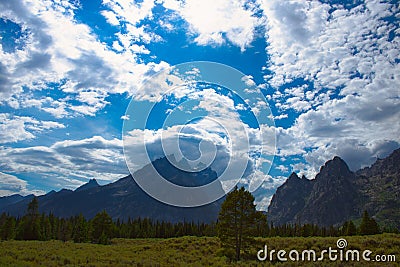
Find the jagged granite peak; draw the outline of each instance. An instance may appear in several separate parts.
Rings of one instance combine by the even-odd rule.
[[[366,210],[383,225],[400,229],[400,149],[396,149],[391,155],[384,159],[379,159],[371,166],[360,170],[355,173],[350,171],[347,164],[339,157],[335,157],[331,160],[327,161],[313,180],[308,180],[312,185],[312,189],[294,185],[301,185],[297,175],[291,174],[289,179],[278,188],[271,201],[268,211],[268,215],[271,222],[279,225],[287,223],[314,223],[323,226],[338,225],[348,220],[361,218],[362,211]]]
[[[304,177],[304,179],[300,179],[297,174],[293,172],[285,182],[278,188],[276,192],[273,196],[270,205],[268,209],[269,221],[274,223],[278,225],[286,223],[291,222],[300,209],[304,207],[307,198],[312,188],[314,182],[313,180],[309,180]]]
[[[355,177],[354,173],[350,171],[347,164],[340,157],[334,157],[333,159],[327,162],[316,176],[314,180],[314,184],[305,202],[305,206],[296,215],[293,221],[305,223],[311,223],[326,226],[339,224],[356,213],[357,211],[357,198],[358,193],[355,187],[354,188]]]
[[[100,186],[95,178],[91,179],[90,178],[89,182],[86,183],[74,190],[76,191],[80,191],[89,189],[94,187],[98,187]]]
[[[288,176],[288,181],[291,180],[296,180],[300,179],[296,173],[294,172],[293,171],[289,177]]]
[[[305,184],[303,183],[308,183],[311,181],[304,176],[306,175],[302,175],[301,179],[295,172],[292,172],[290,176],[288,177],[287,182],[294,183],[300,183]]]
[[[327,161],[320,169],[319,175],[318,173],[317,176],[320,175],[321,177],[325,177],[329,176],[330,173],[334,174],[333,177],[346,177],[352,173],[349,168],[347,164],[344,160],[337,156],[336,156],[331,160]]]

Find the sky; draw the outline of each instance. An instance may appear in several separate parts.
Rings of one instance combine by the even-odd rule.
[[[138,1],[116,0],[57,0],[52,1],[0,0],[0,196],[15,194],[40,194],[63,188],[74,189],[95,177],[101,184],[110,183],[129,174],[129,170],[140,168],[145,162],[130,165],[137,159],[125,161],[124,148],[135,146],[127,137],[144,138],[147,147],[158,147],[164,133],[168,145],[171,136],[182,133],[185,138],[179,140],[189,156],[197,151],[200,141],[223,159],[233,151],[248,163],[240,182],[251,187],[252,179],[257,182],[253,191],[259,209],[266,209],[275,190],[293,171],[313,179],[326,160],[341,156],[353,171],[369,165],[400,147],[400,30],[399,26],[400,10],[398,1],[354,1],[206,0],[146,0]],[[176,65],[194,61],[214,62],[238,71],[244,84],[262,93],[259,102],[234,96],[230,88],[199,84],[197,89],[177,85],[171,94],[165,87],[151,87],[155,75],[168,71],[171,76]],[[143,128],[131,126],[135,118],[142,118],[146,103],[155,106],[155,112]],[[193,110],[198,116],[206,114],[211,117],[179,123],[183,111]],[[267,167],[258,169],[264,153],[254,153],[252,144],[268,152]],[[244,138],[250,140],[250,148],[245,149],[230,142]],[[263,143],[262,131],[272,133],[267,144]],[[161,124],[159,118],[168,118],[174,114],[168,124]],[[198,68],[192,67],[190,74],[196,75]],[[254,117],[266,121],[254,124]],[[225,165],[220,159],[213,167]],[[157,107],[163,115],[157,117]],[[232,132],[226,139],[226,129]]]

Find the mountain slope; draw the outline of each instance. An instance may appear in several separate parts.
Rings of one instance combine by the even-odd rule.
[[[359,196],[358,192],[353,183],[355,182],[355,175],[349,169],[346,163],[338,157],[333,157],[335,158],[327,162],[326,162],[314,180],[314,184],[302,210],[295,216],[295,220],[305,223],[312,223],[327,226],[342,223],[359,212],[357,209]]]
[[[305,177],[299,178],[296,173],[292,173],[283,185],[278,188],[276,192],[273,196],[269,208],[269,217],[268,219],[276,224],[283,224],[287,222],[292,222],[295,217],[299,211],[305,206],[305,202],[307,198],[311,191],[314,181],[306,179]]]
[[[390,227],[395,227],[399,228],[400,222],[400,149],[397,149],[388,157],[384,159],[379,159],[370,167],[365,168],[356,172],[358,178],[357,182],[361,192],[367,199],[364,207],[379,221]]]
[[[23,200],[28,197],[29,199],[29,196],[27,196],[25,197],[18,194],[13,194],[15,195],[0,197],[0,210],[4,209],[3,208],[8,206],[19,202]],[[29,195],[32,197],[33,197],[33,195]]]
[[[354,173],[350,171],[346,163],[338,156],[327,162],[313,180],[299,182],[297,175],[292,174],[286,182],[278,188],[271,201],[268,211],[269,220],[277,225],[299,223],[313,223],[323,226],[338,225],[347,220],[360,218],[363,211],[366,210],[383,225],[400,228],[400,149],[396,149],[388,158],[378,159],[371,167],[365,168]],[[311,187],[300,186],[303,184],[312,184]],[[297,176],[297,180],[292,178]]]

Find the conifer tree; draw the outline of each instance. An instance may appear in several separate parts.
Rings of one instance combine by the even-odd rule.
[[[112,236],[113,224],[112,219],[107,213],[104,209],[103,211],[97,214],[94,218],[91,223],[92,227],[92,242],[104,244],[108,244],[109,243]]]
[[[70,221],[63,218],[59,220],[58,233],[58,239],[63,241],[65,242],[71,239],[72,233],[72,226]]]
[[[88,225],[86,220],[82,214],[79,214],[81,215],[75,217],[74,220],[73,230],[73,234],[72,239],[73,237],[74,242],[79,243],[86,242],[88,239],[88,229],[89,231]]]
[[[369,217],[369,215],[367,211],[365,210],[363,214],[362,219],[360,226],[360,231],[359,231],[361,235],[371,235],[378,234],[379,232],[379,227],[377,223],[373,218]]]
[[[5,240],[15,239],[16,229],[16,220],[14,217],[8,216],[4,213],[3,213],[0,219],[0,239]]]
[[[254,203],[254,197],[247,191],[243,187],[239,189],[235,186],[234,190],[227,194],[225,201],[222,204],[218,219],[217,229],[219,238],[221,241],[226,256],[233,258],[237,261],[240,260],[241,252],[246,250],[250,244],[255,231],[255,217],[256,211]]]
[[[25,240],[39,240],[41,237],[40,220],[39,215],[38,204],[38,200],[36,195],[28,205],[27,213],[23,218],[20,225],[20,230],[21,232],[20,237]]]
[[[342,227],[342,231],[343,235],[350,236],[355,235],[357,234],[357,230],[355,224],[350,220],[345,222]]]

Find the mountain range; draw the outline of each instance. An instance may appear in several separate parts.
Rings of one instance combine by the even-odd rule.
[[[379,159],[371,166],[354,172],[350,171],[346,163],[341,158],[336,157],[326,162],[314,179],[300,178],[296,173],[292,173],[289,177],[277,190],[273,196],[268,209],[268,220],[275,225],[312,223],[322,226],[339,225],[346,221],[359,219],[365,210],[382,225],[400,229],[400,149],[396,149],[391,155],[384,159]],[[188,208],[171,206],[160,202],[147,195],[136,182],[131,175],[101,187],[94,178],[74,191],[63,189],[57,192],[53,191],[38,197],[40,212],[51,213],[59,217],[67,217],[82,214],[88,219],[92,218],[99,212],[105,210],[114,220],[119,219],[124,220],[138,218],[150,218],[154,220],[175,222],[186,221],[203,222],[207,223],[216,221],[222,203],[224,198],[203,206]],[[217,174],[212,169],[207,168],[199,172],[186,172],[177,168],[164,157],[156,160],[137,171],[133,175],[151,179],[155,170],[172,183],[184,186],[198,186],[210,183],[217,178]],[[25,214],[28,204],[34,196],[13,195],[5,197],[0,197],[0,212],[5,212],[15,216],[21,216]],[[222,186],[215,189],[223,192]]]
[[[154,220],[174,222],[192,221],[197,222],[209,222],[216,221],[223,198],[212,203],[203,206],[188,208],[171,206],[158,201],[146,194],[135,181],[131,175],[130,175],[115,182],[102,186],[94,179],[74,190],[63,189],[57,192],[53,191],[38,197],[39,207],[39,212],[52,213],[56,216],[65,218],[76,215],[82,214],[88,219],[92,218],[99,212],[104,210],[114,219],[126,220],[129,218],[150,218]],[[182,186],[198,186],[206,184],[218,178],[217,174],[209,168],[207,168],[199,172],[188,172],[180,170],[171,164],[165,156],[152,162],[136,172],[132,175],[143,176],[149,175],[145,178],[151,179],[155,169],[158,171],[169,181]],[[5,212],[15,216],[21,216],[25,214],[28,204],[34,196],[30,195],[24,197],[19,195],[13,195],[0,198],[0,212]],[[223,193],[222,185],[219,189]]]
[[[299,177],[296,173],[292,173],[288,179],[279,187],[273,196],[268,209],[268,218],[274,225],[291,224],[296,223],[300,224],[311,223],[322,226],[339,225],[348,220],[355,220],[360,218],[364,209],[383,226],[400,229],[400,148],[384,159],[379,159],[369,167],[364,168],[355,172],[350,171],[346,163],[341,158],[336,157],[326,162],[314,179],[310,180],[305,177]]]

